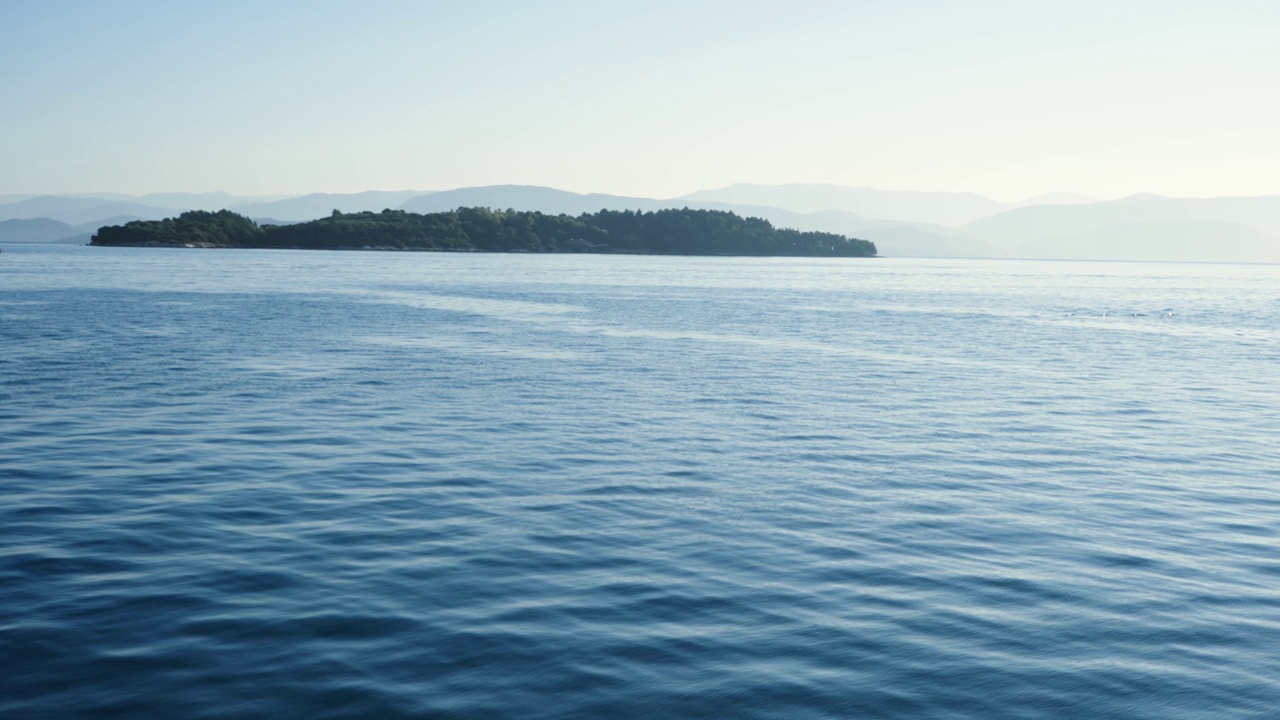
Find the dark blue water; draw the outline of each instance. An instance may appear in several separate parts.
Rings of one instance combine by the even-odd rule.
[[[793,260],[6,247],[0,268],[0,717],[914,718],[1274,718],[1280,704],[1280,267],[887,260]]]

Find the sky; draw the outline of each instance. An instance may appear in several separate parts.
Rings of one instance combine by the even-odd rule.
[[[530,184],[583,192],[665,197],[736,183],[822,182],[900,190],[971,191],[1007,201],[1061,191],[1108,199],[1141,192],[1181,196],[1280,194],[1280,5],[1276,0],[893,0],[700,2],[696,0],[491,2],[223,0],[212,2],[0,0],[0,193],[224,191],[265,195]]]

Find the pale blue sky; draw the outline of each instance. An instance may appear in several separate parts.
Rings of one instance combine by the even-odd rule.
[[[828,182],[896,189],[969,190],[1008,200],[1058,190],[1111,198],[1140,191],[1177,195],[1280,194],[1280,4],[1278,0],[983,0],[647,2],[241,2],[0,0],[0,193],[32,192],[226,190],[250,195],[446,187],[504,183],[538,184],[585,192],[665,196],[734,183]]]

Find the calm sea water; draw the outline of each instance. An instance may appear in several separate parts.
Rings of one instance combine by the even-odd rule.
[[[893,718],[1280,718],[1280,267],[982,261],[757,259],[223,251],[6,246],[0,269],[0,717]]]

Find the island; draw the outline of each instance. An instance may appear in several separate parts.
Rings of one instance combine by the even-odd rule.
[[[174,218],[151,221],[141,220],[100,228],[89,243],[95,246],[445,251],[835,257],[874,257],[877,250],[872,242],[831,233],[776,228],[768,221],[724,211],[693,209],[666,209],[649,212],[604,210],[575,216],[473,207],[421,215],[396,209],[379,212],[342,213],[336,210],[330,216],[298,224],[262,225],[232,211],[188,211]]]

